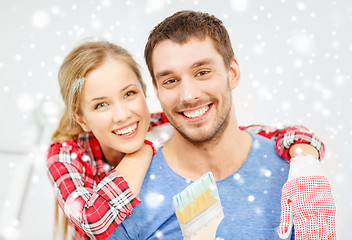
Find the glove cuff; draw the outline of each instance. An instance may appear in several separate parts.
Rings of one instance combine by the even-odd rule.
[[[320,162],[314,157],[310,155],[305,156],[301,155],[291,159],[290,166],[289,174],[288,177],[288,181],[294,179],[294,178],[312,176],[324,176],[324,172]]]

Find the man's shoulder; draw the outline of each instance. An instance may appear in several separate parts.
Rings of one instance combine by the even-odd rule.
[[[276,153],[275,146],[275,141],[272,140],[255,133],[249,133],[252,137],[252,149],[257,150],[265,150],[269,151],[274,150]]]
[[[261,164],[262,163],[267,162],[273,164],[279,164],[281,167],[281,164],[286,165],[288,161],[284,161],[282,157],[278,154],[276,150],[275,141],[269,139],[257,134],[251,133],[252,137],[252,144],[250,152],[250,156],[251,158],[260,159]]]
[[[249,134],[251,134],[253,139],[257,139],[259,141],[266,142],[264,143],[271,144],[275,144],[275,141],[259,134],[257,133],[250,133],[249,131]]]

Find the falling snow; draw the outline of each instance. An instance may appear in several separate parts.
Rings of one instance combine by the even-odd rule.
[[[48,26],[50,22],[50,18],[49,14],[45,11],[41,10],[37,10],[32,16],[32,26],[35,28],[44,28]]]
[[[254,202],[255,198],[253,195],[249,195],[248,198],[249,203],[250,202]]]
[[[351,145],[352,127],[351,63],[352,59],[352,2],[347,0],[337,1],[286,1],[267,1],[233,0],[224,2],[197,0],[192,1],[176,0],[146,0],[138,2],[133,0],[118,1],[104,0],[71,3],[39,0],[38,4],[28,4],[22,1],[16,0],[1,3],[2,30],[7,33],[2,37],[2,44],[0,48],[0,97],[2,101],[1,150],[8,152],[18,149],[22,151],[11,157],[7,155],[1,156],[3,171],[0,176],[14,176],[21,162],[17,158],[28,151],[41,151],[40,155],[32,154],[32,158],[39,162],[28,182],[34,190],[29,192],[39,192],[43,194],[43,202],[52,202],[51,190],[44,184],[46,177],[45,166],[45,151],[41,144],[47,145],[61,113],[63,105],[59,92],[57,80],[57,71],[68,51],[84,39],[95,37],[100,39],[104,38],[122,45],[130,51],[142,67],[144,79],[148,86],[147,99],[151,112],[162,111],[158,103],[143,58],[143,50],[147,36],[153,26],[168,15],[181,9],[190,9],[207,11],[221,18],[228,29],[241,70],[241,82],[233,93],[239,125],[260,124],[279,126],[302,124],[312,129],[325,142],[326,152],[323,162],[327,175],[332,183],[339,207],[338,218],[341,239],[350,237],[345,230],[352,223],[349,219],[352,214],[352,194],[344,189],[352,183],[350,175],[352,164],[348,162],[347,147]],[[161,137],[155,140],[155,146],[160,149],[173,133],[169,128],[156,133]],[[165,197],[157,193],[151,193],[145,202],[152,207],[156,207],[163,203]],[[30,232],[43,232],[42,240],[50,238],[51,232],[33,224],[25,231],[31,239]],[[52,210],[44,208],[40,202],[40,207],[31,209],[43,209],[43,213],[34,213],[44,219],[52,219]],[[274,177],[269,168],[262,168],[259,172],[263,178],[269,180]],[[232,180],[238,184],[244,184],[245,177],[235,173]],[[24,214],[24,221],[29,221],[34,214],[28,210]],[[10,201],[0,196],[0,206],[5,206]],[[8,228],[7,234],[20,234],[15,228]],[[255,202],[255,196],[248,196],[248,202]],[[163,234],[158,232],[156,237],[162,238]],[[39,204],[29,199],[28,203]],[[253,147],[260,147],[255,142]]]
[[[159,239],[163,238],[164,236],[163,232],[158,230],[158,231],[155,232],[155,237]]]
[[[151,193],[147,193],[144,200],[147,206],[151,208],[156,208],[160,206],[163,202],[165,198],[162,194],[154,192],[149,192]]]

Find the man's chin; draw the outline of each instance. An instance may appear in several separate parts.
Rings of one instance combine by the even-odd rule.
[[[206,143],[212,140],[215,134],[207,133],[199,128],[198,128],[194,130],[196,131],[181,131],[177,129],[176,129],[183,137],[185,139],[189,142],[195,144],[201,144]]]

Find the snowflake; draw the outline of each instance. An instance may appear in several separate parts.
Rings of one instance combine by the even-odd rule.
[[[155,232],[155,237],[159,239],[164,237],[164,235],[162,231],[159,230]]]
[[[244,177],[243,179],[239,173],[235,173],[237,174],[234,174],[233,179],[237,182],[235,183],[242,185],[240,184],[244,184],[245,180],[244,182]]]
[[[164,8],[165,2],[164,0],[147,0],[147,5],[145,9],[146,13],[149,14],[160,11]]]
[[[145,201],[146,205],[151,208],[156,208],[160,206],[164,200],[165,199],[164,195],[155,192],[151,192],[151,193],[146,194]]]
[[[264,173],[264,174],[266,177],[270,177],[272,174],[273,173],[269,170],[266,170]]]
[[[33,176],[32,179],[31,179],[33,183],[38,183],[39,181],[39,177],[37,176]]]
[[[245,12],[248,8],[248,0],[232,0],[231,2],[231,6],[234,11],[239,12]]]
[[[32,96],[28,94],[21,94],[17,99],[17,106],[20,111],[25,112],[31,112],[35,107],[35,102]]]
[[[296,51],[302,54],[307,55],[313,51],[314,47],[314,43],[311,37],[311,36],[308,35],[304,33],[298,33],[300,34],[295,34],[289,41],[290,44],[291,42]]]
[[[50,17],[48,13],[47,12],[42,10],[37,10],[32,16],[32,25],[34,28],[38,28],[40,29],[44,28],[48,26],[50,21]]]
[[[255,213],[260,216],[263,214],[263,209],[259,207],[256,207],[255,209]]]
[[[302,2],[297,2],[296,6],[298,10],[303,11],[307,8],[306,7],[304,3]]]
[[[249,195],[248,198],[247,198],[249,202],[254,202],[255,198],[253,195]]]
[[[239,173],[235,173],[237,174],[234,174],[233,178],[236,180],[240,180],[241,176]]]

